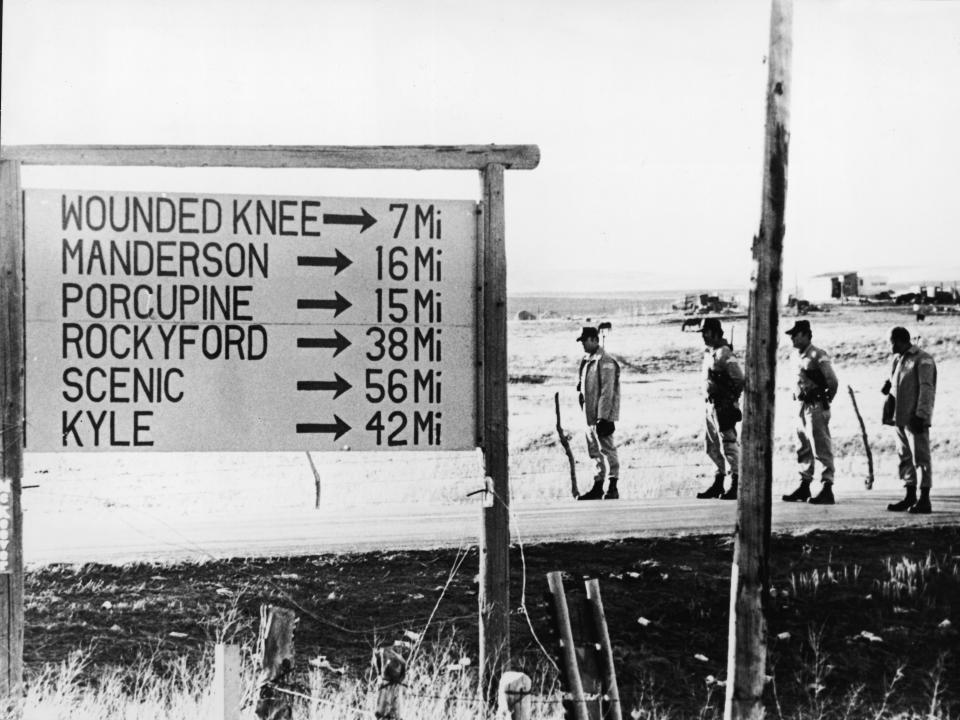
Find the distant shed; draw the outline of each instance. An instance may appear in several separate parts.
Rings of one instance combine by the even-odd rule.
[[[807,279],[800,290],[799,297],[813,303],[843,302],[861,298],[871,298],[890,290],[886,278],[875,276],[866,276],[857,271],[843,271],[818,274]]]

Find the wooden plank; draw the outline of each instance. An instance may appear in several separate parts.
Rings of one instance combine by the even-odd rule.
[[[748,315],[741,473],[731,584],[725,719],[761,718],[765,715],[762,697],[765,683],[767,630],[765,608],[768,595],[774,434],[776,359],[781,283],[788,152],[792,0],[772,0],[761,223],[753,244],[753,268]]]
[[[0,161],[0,283],[0,409],[0,451],[2,507],[6,516],[0,523],[7,525],[8,540],[5,572],[0,577],[0,698],[16,697],[21,693],[23,649],[23,574],[21,486],[23,467],[24,375],[24,352],[22,194],[20,184],[20,163]]]
[[[24,164],[57,165],[203,167],[322,168],[361,169],[466,169],[481,170],[493,163],[511,169],[534,169],[539,163],[540,154],[537,145],[383,146],[239,146],[83,145],[12,145],[0,147],[0,159],[20,161]]]
[[[509,626],[509,514],[507,368],[506,264],[504,229],[504,168],[500,165],[491,165],[481,174],[484,212],[483,302],[483,400],[482,405],[484,416],[483,447],[487,477],[492,478],[493,504],[483,509],[480,555],[480,658],[481,688],[496,687],[490,680],[508,668],[510,649]]]

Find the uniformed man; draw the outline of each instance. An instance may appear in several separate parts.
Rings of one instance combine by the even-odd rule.
[[[586,436],[589,455],[595,461],[597,469],[591,491],[579,496],[578,500],[609,499],[618,499],[619,460],[614,438],[615,422],[619,421],[620,391],[620,369],[618,364],[600,345],[598,328],[584,326],[577,340],[582,344],[585,355],[581,362],[577,387],[580,405],[584,412],[587,427]],[[607,481],[607,492],[603,491],[605,476]]]
[[[792,493],[783,496],[783,500],[788,502],[807,501],[811,504],[835,504],[832,488],[834,477],[834,461],[829,427],[830,415],[830,404],[837,393],[838,381],[826,353],[812,344],[812,333],[808,320],[797,320],[791,329],[787,331],[797,352],[795,358],[797,374],[795,398],[799,402],[797,433],[798,442],[797,455],[800,473],[800,486]],[[820,492],[811,498],[810,485],[814,477],[815,459],[822,467]]]
[[[706,421],[705,444],[706,453],[716,466],[714,483],[704,491],[696,494],[699,499],[720,498],[730,500],[737,498],[738,487],[740,443],[738,439],[736,425],[743,417],[738,404],[744,385],[744,375],[734,356],[732,348],[725,338],[721,322],[716,318],[707,318],[702,323],[700,331],[705,345],[703,372],[706,406]],[[729,490],[724,491],[724,482],[727,472],[731,477]]]
[[[890,340],[895,358],[890,379],[884,384],[883,392],[894,399],[885,423],[895,425],[900,478],[905,484],[906,495],[903,500],[888,505],[888,510],[896,512],[908,511],[917,514],[928,514],[932,511],[929,496],[932,480],[929,429],[931,425],[936,390],[937,372],[935,361],[930,355],[911,343],[909,331],[902,327],[895,327],[891,332]],[[917,474],[919,468],[921,479],[919,500],[916,494]]]

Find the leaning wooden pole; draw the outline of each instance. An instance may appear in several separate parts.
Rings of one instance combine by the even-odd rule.
[[[508,668],[510,651],[509,622],[509,571],[508,554],[510,538],[509,518],[507,371],[506,266],[504,208],[504,167],[498,164],[491,164],[482,171],[484,256],[482,298],[483,313],[482,364],[483,451],[487,476],[492,480],[493,502],[484,507],[480,551],[479,644],[480,687],[483,692],[496,690],[495,678]]]
[[[865,480],[865,486],[868,490],[872,489],[875,480],[873,458],[870,446],[866,427],[858,406],[853,388],[848,385],[848,390],[861,431],[862,441],[863,441],[867,463],[868,474]]]
[[[22,195],[20,184],[20,162],[0,161],[0,278],[0,464],[2,471],[0,478],[0,701],[18,696],[21,692],[23,664],[23,579],[21,487],[23,469],[24,425],[24,355]]]
[[[758,233],[753,242],[753,273],[750,292],[746,358],[745,410],[743,426],[741,479],[731,584],[725,719],[733,720],[764,717],[763,698],[766,668],[766,627],[765,608],[768,593],[777,342],[781,283],[789,136],[789,108],[792,0],[772,0],[761,221]]]

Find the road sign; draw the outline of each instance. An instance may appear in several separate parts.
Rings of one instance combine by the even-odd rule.
[[[149,450],[164,451],[293,450],[455,450],[476,446],[476,203],[470,201],[322,198],[30,190],[25,193],[27,451]]]

